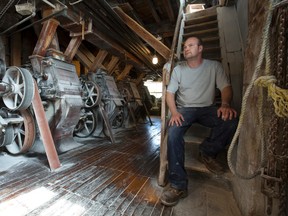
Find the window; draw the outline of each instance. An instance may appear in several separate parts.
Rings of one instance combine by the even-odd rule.
[[[148,89],[150,93],[150,95],[154,95],[157,99],[158,98],[162,97],[162,82],[150,81],[149,80],[143,83],[145,84],[143,85],[147,86]]]

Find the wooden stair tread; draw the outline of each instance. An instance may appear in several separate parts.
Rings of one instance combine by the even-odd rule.
[[[215,29],[210,29],[198,31],[195,31],[191,33],[187,33],[183,34],[183,37],[186,38],[190,36],[202,34],[208,33],[206,34],[211,33],[213,33],[217,35],[218,37],[218,28],[213,28]]]
[[[217,24],[218,26],[218,21],[216,20],[212,21],[202,23],[198,23],[194,24],[194,23],[188,25],[186,24],[184,28],[184,31],[194,28],[204,27],[208,27],[206,26]]]
[[[217,15],[213,15],[213,16],[200,17],[188,20],[185,20],[185,26],[188,25],[194,24],[198,24],[208,22],[214,21],[216,20],[217,22]]]
[[[204,17],[209,17],[217,15],[216,7],[210,7],[212,8],[208,8],[204,10],[199,11],[192,13],[186,13],[185,15],[185,19],[189,20],[201,17],[203,18]]]

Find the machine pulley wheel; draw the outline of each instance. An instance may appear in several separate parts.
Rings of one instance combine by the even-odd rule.
[[[34,94],[34,85],[33,78],[30,72],[26,69],[13,66],[8,69],[5,74],[2,81],[10,86],[11,89],[12,90],[3,95],[3,101],[6,106],[11,110],[13,111],[18,110],[24,110],[28,108],[31,104]]]
[[[14,131],[14,138],[11,144],[6,146],[6,149],[12,154],[18,154],[27,152],[33,145],[35,140],[36,135],[36,131],[35,122],[33,117],[30,111],[28,109],[26,110],[22,110],[21,109],[20,114],[23,118],[23,122],[20,123],[15,125],[13,123]]]
[[[5,132],[3,132],[0,136],[0,147],[8,145],[12,143],[14,137],[14,133],[13,126],[11,125],[7,125],[5,128]]]
[[[132,98],[132,96],[127,88],[124,88],[122,92],[122,94],[126,103],[131,102]]]
[[[0,131],[0,147],[5,146],[9,144],[13,141],[14,134],[13,127],[10,125],[5,126],[5,128],[2,124],[2,130],[4,131]],[[8,114],[7,110],[1,109],[0,110],[0,116],[5,120],[7,117],[8,119]]]
[[[124,112],[123,107],[119,107],[119,111],[118,109],[117,114],[115,117],[112,121],[112,128],[115,129],[119,128],[123,125],[124,121]]]
[[[83,82],[82,88],[84,92],[84,103],[86,108],[90,108],[94,107],[100,103],[101,102],[101,98],[102,96],[101,91],[99,87],[95,82],[91,81],[88,80],[88,81]]]
[[[76,126],[74,130],[74,135],[81,138],[85,138],[88,137],[95,131],[97,122],[95,110],[87,108],[82,108],[81,110],[80,119]]]
[[[0,116],[5,119],[6,118],[8,118],[8,113],[6,109],[4,108],[5,109],[0,109]]]
[[[4,60],[0,58],[0,78],[1,80],[3,76],[4,76],[6,68],[5,61]]]

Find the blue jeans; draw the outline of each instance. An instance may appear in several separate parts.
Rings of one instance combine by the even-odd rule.
[[[199,147],[200,152],[211,157],[215,158],[231,141],[236,130],[238,123],[238,119],[234,118],[231,120],[224,121],[217,116],[217,111],[218,107],[214,106],[207,107],[199,107],[195,108],[191,107],[177,109],[183,115],[184,119],[182,126],[178,126],[174,125],[168,127],[167,153],[168,163],[168,170],[169,174],[168,179],[172,187],[178,189],[183,190],[187,189],[187,174],[184,166],[185,158],[185,152],[184,137],[183,139],[185,133],[193,123],[198,123],[204,126],[211,128],[211,132],[209,137],[207,137]]]

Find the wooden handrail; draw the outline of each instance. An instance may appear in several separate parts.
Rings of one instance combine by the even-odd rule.
[[[180,28],[182,17],[183,19],[185,1],[184,0],[180,0],[179,12],[178,15],[175,28],[174,33],[170,54],[169,60],[168,61],[163,68],[163,72],[162,75],[163,79],[162,84],[162,95],[161,114],[161,118],[162,122],[161,127],[161,142],[163,142],[166,124],[165,118],[166,120],[166,111],[167,113],[166,101],[165,96],[166,98],[166,87],[168,84],[170,80],[170,75],[172,72],[174,66],[175,60],[175,52],[176,46],[178,39]]]
[[[158,183],[161,187],[165,185],[165,174],[167,167],[167,140],[165,140],[166,128],[166,115],[168,111],[166,103],[166,89],[168,84],[170,80],[170,75],[172,72],[174,66],[174,62],[176,58],[175,52],[176,46],[178,40],[181,22],[182,18],[183,18],[185,2],[184,0],[180,0],[180,2],[179,11],[175,28],[174,33],[170,54],[168,62],[164,65],[162,75],[162,93],[161,114],[161,130],[160,151],[160,167],[159,172]]]

